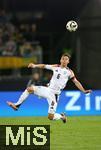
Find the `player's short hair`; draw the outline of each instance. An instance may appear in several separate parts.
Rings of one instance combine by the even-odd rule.
[[[67,56],[70,60],[71,56],[69,53],[68,53],[63,53],[61,57]]]

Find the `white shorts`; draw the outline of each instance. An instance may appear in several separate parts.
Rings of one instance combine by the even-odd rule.
[[[57,104],[59,99],[59,95],[53,93],[55,92],[53,91],[48,87],[42,86],[31,86],[34,87],[34,94],[36,95],[47,99],[49,106],[48,113],[54,114],[56,112]]]

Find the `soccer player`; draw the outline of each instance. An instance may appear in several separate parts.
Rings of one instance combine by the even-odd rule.
[[[59,96],[61,92],[64,88],[65,87],[68,80],[71,79],[78,89],[82,91],[84,93],[89,93],[92,91],[90,90],[85,90],[81,84],[76,78],[73,71],[69,68],[67,66],[69,63],[70,59],[70,55],[67,53],[66,53],[62,55],[60,61],[60,65],[55,64],[51,65],[45,64],[36,64],[30,63],[28,66],[28,68],[37,68],[48,69],[53,71],[53,73],[52,77],[48,86],[40,86],[32,85],[28,87],[27,88],[22,94],[19,99],[16,103],[13,103],[9,101],[7,101],[7,104],[15,110],[18,110],[19,107],[25,100],[29,95],[30,93],[34,93],[36,95],[47,99],[49,105],[48,114],[48,118],[51,120],[57,120],[61,119],[65,124],[66,122],[66,117],[64,113],[58,114],[60,113],[56,113],[56,110],[59,99]]]

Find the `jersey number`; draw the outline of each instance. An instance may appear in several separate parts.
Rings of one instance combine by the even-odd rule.
[[[57,77],[58,80],[60,78],[60,74],[58,74]]]

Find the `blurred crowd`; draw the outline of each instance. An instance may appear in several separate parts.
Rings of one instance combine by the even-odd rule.
[[[13,18],[8,14],[7,14],[5,10],[0,10],[0,57],[9,56],[17,56],[24,57],[26,58],[35,56],[36,52],[38,55],[38,61],[41,54],[42,56],[42,45],[41,47],[40,42],[37,38],[37,27],[36,23],[29,24],[25,23],[17,23],[17,21],[15,17]],[[30,79],[29,80],[27,86],[32,85],[30,84],[41,85],[46,85],[49,81],[51,74],[46,72],[38,71],[40,72],[34,72],[27,69],[27,67],[23,68],[15,69],[0,69],[0,78],[5,79],[9,79],[13,77],[27,77],[27,75],[28,75]],[[38,63],[42,62],[42,58],[40,58],[40,62]]]
[[[37,25],[34,23],[30,24],[22,23],[18,24],[16,18],[14,18],[7,14],[5,10],[0,10],[0,55],[3,56],[17,56],[28,57],[33,56],[34,51],[42,51],[42,46],[40,46],[40,42],[38,41],[37,41],[36,37]]]
[[[27,84],[27,88],[28,87],[34,84],[35,85],[39,85],[37,86],[43,85],[48,86],[50,80],[52,75],[52,72],[49,72],[48,71],[44,72],[43,74],[41,74],[38,72],[34,72],[30,78]]]

